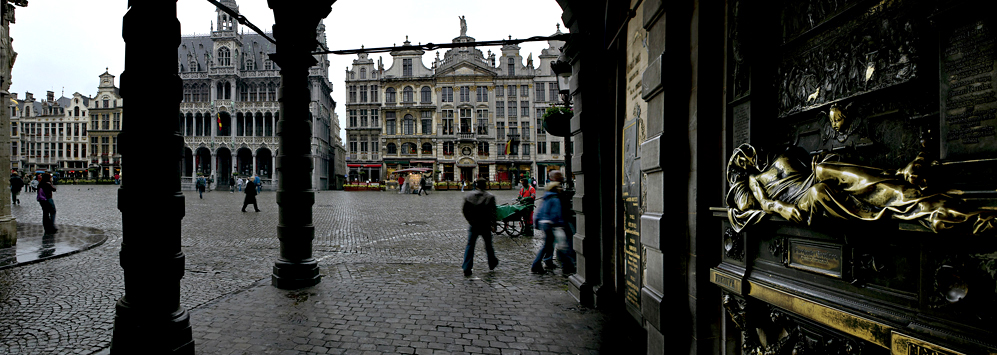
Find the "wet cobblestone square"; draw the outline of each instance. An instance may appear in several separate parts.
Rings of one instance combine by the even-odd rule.
[[[242,195],[225,191],[206,192],[202,200],[194,191],[185,191],[186,207],[181,240],[186,257],[186,273],[181,282],[181,303],[189,310],[198,354],[487,353],[501,354],[598,353],[617,341],[604,340],[603,328],[611,315],[582,307],[567,293],[568,280],[559,274],[532,275],[528,266],[541,238],[495,236],[495,249],[501,262],[494,272],[486,270],[483,243],[478,243],[474,276],[465,279],[460,268],[466,237],[466,223],[460,213],[461,191],[435,192],[427,196],[403,195],[391,192],[319,191],[313,210],[315,229],[314,256],[319,262],[323,282],[314,287],[289,292],[270,287],[271,268],[278,255],[276,193],[266,191],[258,198],[262,212],[240,212]],[[62,185],[56,194],[57,225],[99,228],[107,237],[106,242],[92,249],[32,264],[0,270],[0,354],[84,354],[106,352],[111,336],[115,302],[123,293],[122,271],[118,263],[121,235],[120,213],[116,208],[116,186]],[[42,209],[36,204],[26,203],[12,208],[15,219],[27,223],[40,223]],[[496,191],[499,203],[512,201],[515,191]],[[149,237],[161,237],[151,228]]]

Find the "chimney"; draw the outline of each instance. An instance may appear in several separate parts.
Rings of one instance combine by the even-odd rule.
[[[27,92],[26,91],[25,101],[29,102],[33,102],[34,100],[33,93]]]
[[[18,93],[11,93],[11,95],[14,100],[18,100]]]

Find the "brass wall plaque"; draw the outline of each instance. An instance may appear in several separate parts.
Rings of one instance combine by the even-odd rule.
[[[839,245],[811,242],[807,241],[791,239],[789,241],[788,266],[799,269],[805,270],[839,278],[842,278],[842,247]]]
[[[901,333],[893,332],[892,339],[891,354],[896,355],[964,355],[963,353],[957,352],[947,348],[933,344],[924,341]]]
[[[739,295],[742,294],[741,289],[741,280],[737,277],[721,272],[716,269],[711,269],[710,274],[711,282],[721,287],[722,288],[737,294]]]

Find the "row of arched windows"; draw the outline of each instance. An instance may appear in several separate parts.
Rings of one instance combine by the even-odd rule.
[[[249,113],[239,112],[235,114],[234,131],[233,127],[232,116],[226,112],[214,115],[207,112],[180,114],[180,122],[181,132],[186,136],[211,136],[214,132],[214,136],[274,136],[275,122],[279,119],[279,113],[264,112]],[[217,126],[217,131],[211,131]]]
[[[275,81],[258,83],[239,83],[237,87],[239,92],[239,101],[245,102],[268,101],[277,101],[277,90],[279,83]],[[209,91],[209,87],[207,83],[191,83],[183,85],[183,102],[210,102],[212,98]],[[231,100],[234,96],[232,92],[232,86],[230,82],[217,82],[215,99]]]

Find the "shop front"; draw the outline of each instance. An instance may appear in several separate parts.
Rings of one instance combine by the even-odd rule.
[[[382,165],[378,164],[362,164],[354,163],[352,164],[347,164],[348,172],[348,180],[352,182],[380,181]]]

